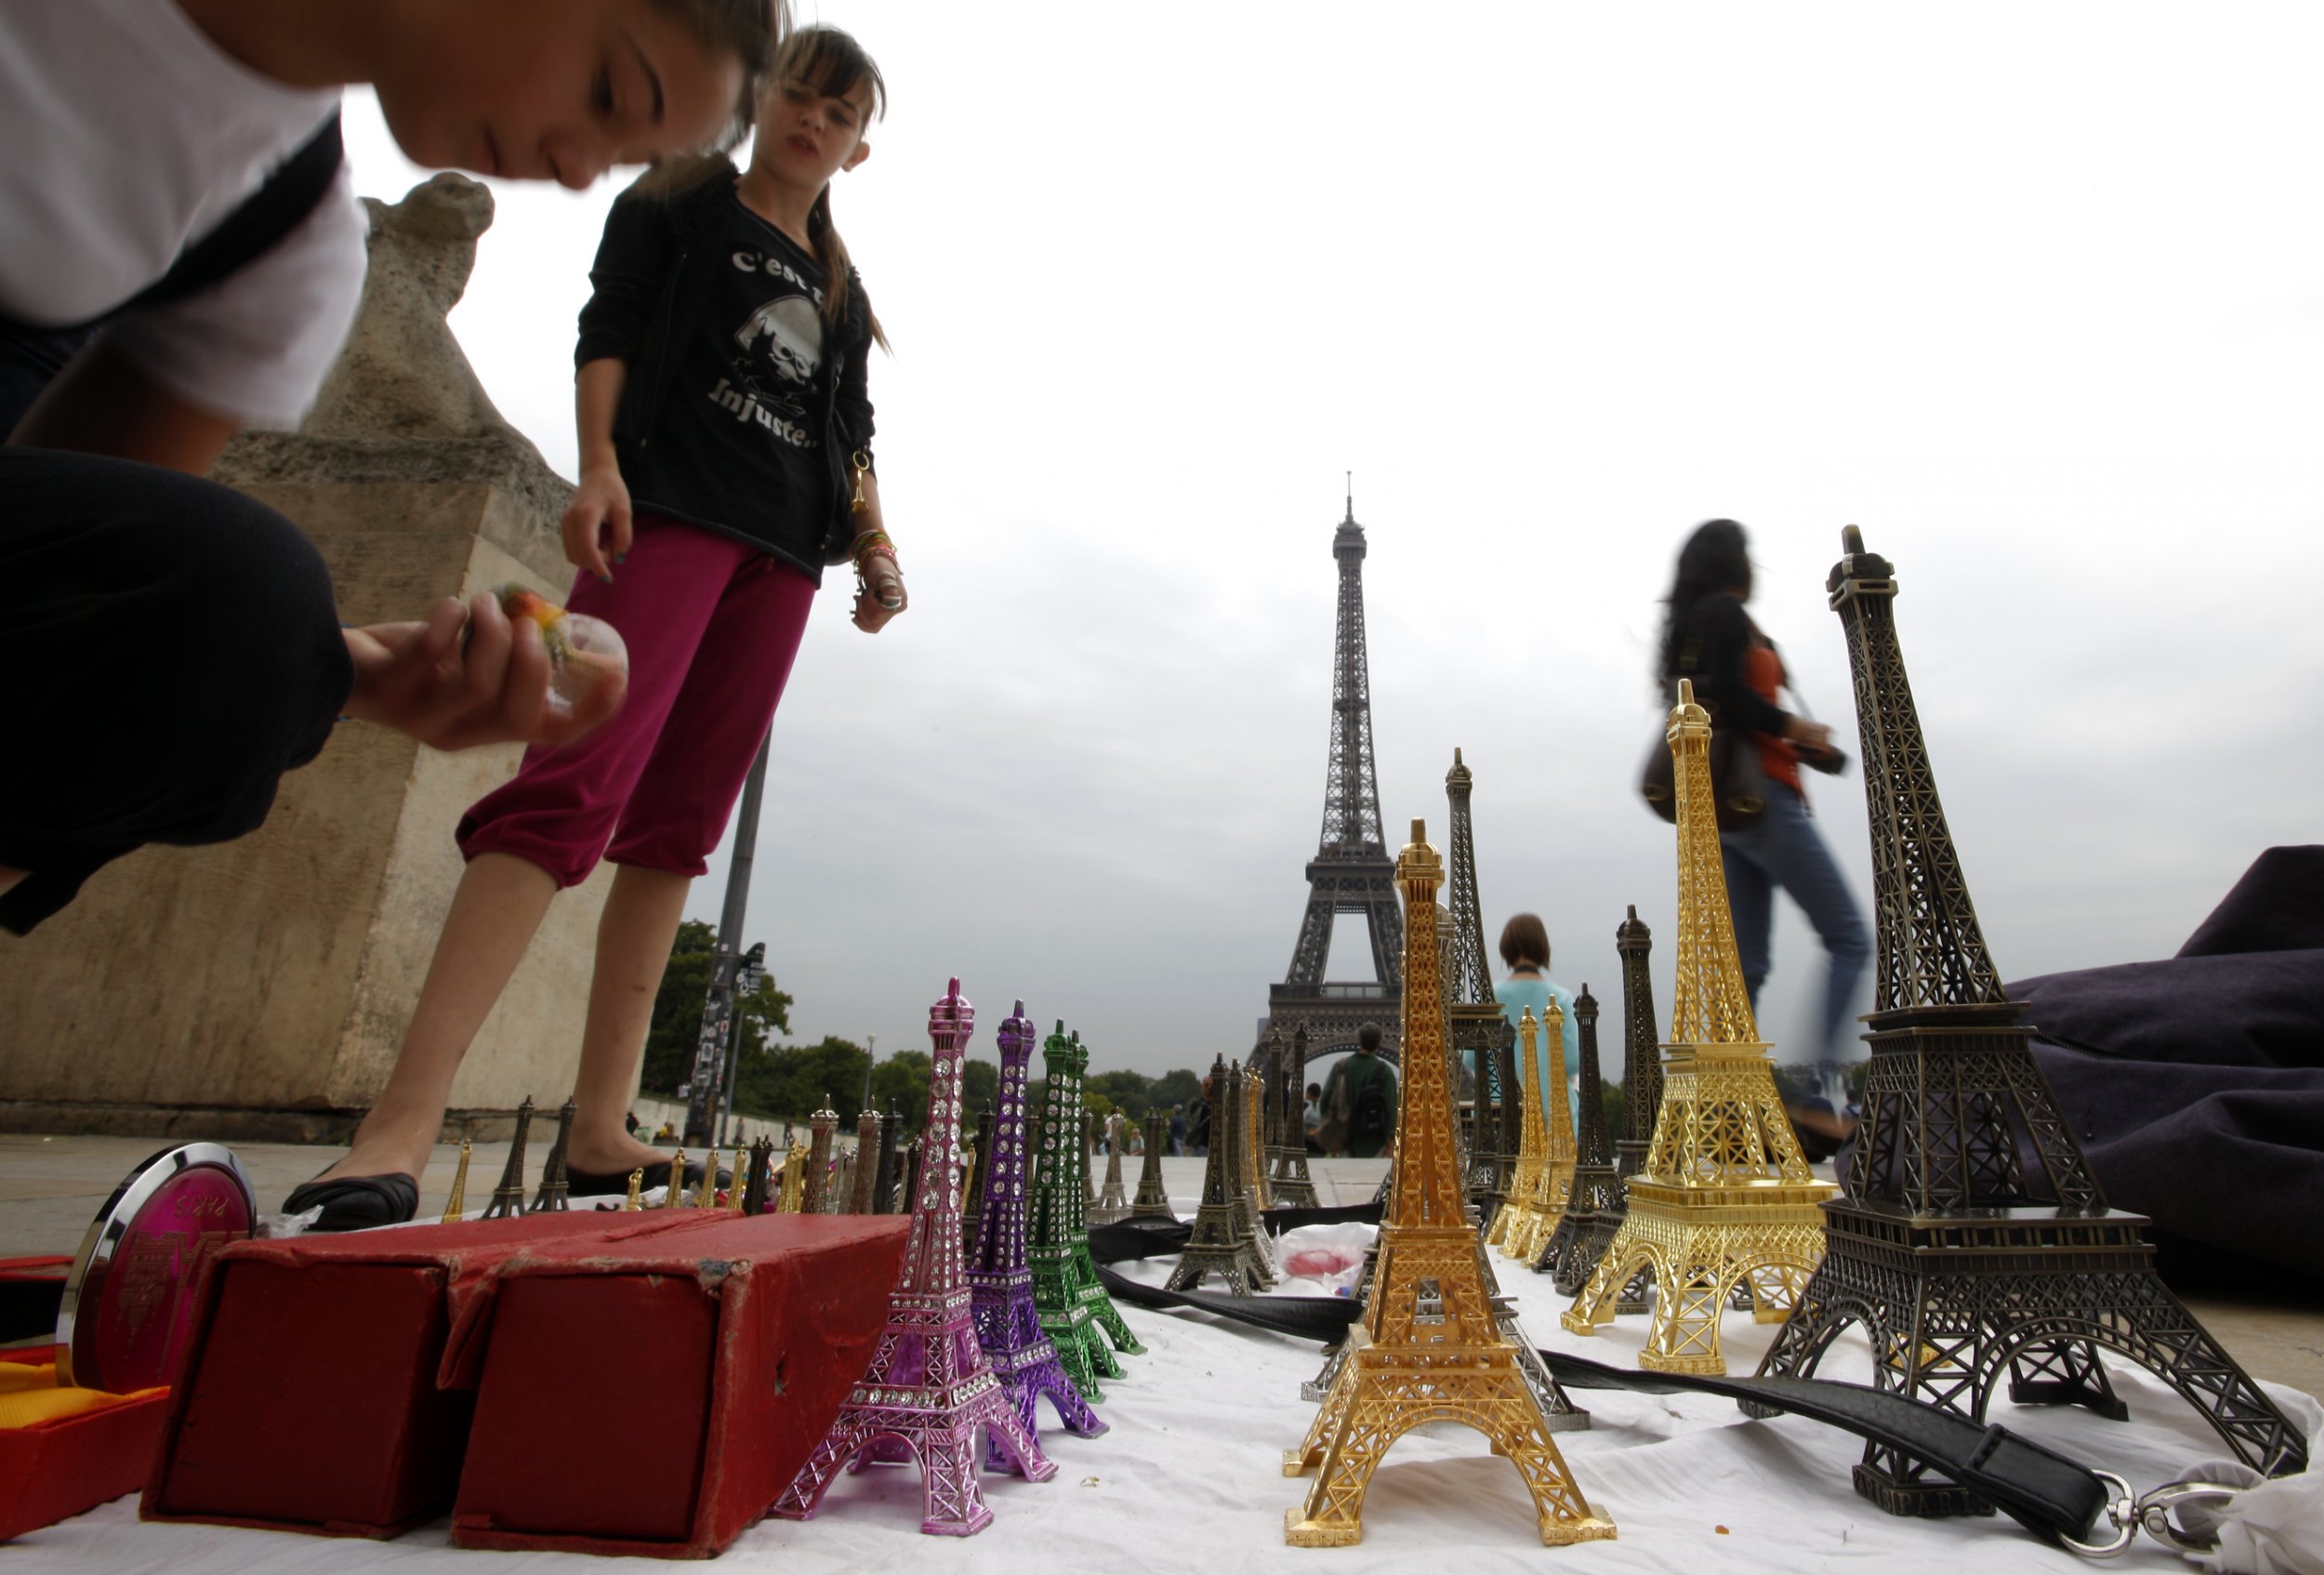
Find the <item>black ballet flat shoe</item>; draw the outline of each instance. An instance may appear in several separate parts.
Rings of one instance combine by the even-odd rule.
[[[320,1179],[300,1185],[285,1199],[281,1211],[294,1215],[320,1206],[323,1213],[308,1229],[319,1232],[343,1232],[406,1223],[415,1218],[418,1208],[418,1189],[415,1178],[403,1172],[376,1176]]]
[[[630,1171],[594,1172],[569,1166],[567,1171],[568,1195],[574,1198],[605,1196],[627,1197]],[[640,1192],[668,1185],[671,1162],[665,1160],[642,1167]],[[703,1172],[702,1163],[691,1161],[686,1165],[683,1186],[691,1188],[698,1185]],[[730,1171],[722,1170],[718,1172],[717,1186],[725,1187],[731,1184]]]

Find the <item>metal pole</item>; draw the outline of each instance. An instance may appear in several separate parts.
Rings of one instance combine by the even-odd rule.
[[[719,1101],[721,1074],[735,1010],[733,986],[748,899],[749,876],[756,845],[772,731],[761,745],[745,785],[732,853],[716,950],[690,1089],[684,1141],[688,1146],[709,1144],[714,1130],[713,1107]]]

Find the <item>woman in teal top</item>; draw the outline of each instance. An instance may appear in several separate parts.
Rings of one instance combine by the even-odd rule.
[[[1562,1014],[1565,1087],[1570,1117],[1578,1123],[1578,1095],[1575,1081],[1579,1068],[1578,1036],[1573,1007],[1573,993],[1547,977],[1551,948],[1543,922],[1536,914],[1519,913],[1506,923],[1498,947],[1510,977],[1495,986],[1495,994],[1512,1027],[1517,1025],[1525,1010],[1530,1009],[1538,1021],[1545,1019],[1548,1004],[1554,999]],[[1544,1090],[1550,1086],[1550,1054],[1545,1037],[1537,1035],[1537,1074]]]

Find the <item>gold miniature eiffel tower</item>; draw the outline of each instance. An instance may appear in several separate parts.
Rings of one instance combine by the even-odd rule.
[[[1264,1128],[1266,1121],[1265,1078],[1256,1070],[1247,1067],[1244,1076],[1245,1171],[1254,1203],[1262,1211],[1274,1206],[1269,1186]]]
[[[1538,1068],[1538,1022],[1529,1007],[1524,1009],[1518,1029],[1521,1050],[1520,1092],[1523,1106],[1522,1139],[1509,1192],[1495,1214],[1485,1240],[1487,1246],[1501,1246],[1506,1253],[1518,1221],[1531,1211],[1538,1194],[1545,1158],[1546,1136]]]
[[[1549,1062],[1549,1073],[1537,1092],[1542,1096],[1545,1132],[1542,1161],[1534,1194],[1511,1231],[1503,1251],[1511,1257],[1531,1264],[1552,1236],[1569,1206],[1576,1167],[1576,1143],[1567,1092],[1563,1010],[1553,997],[1547,1004],[1541,1023]]]
[[[1616,1299],[1637,1270],[1651,1270],[1658,1290],[1652,1328],[1638,1363],[1650,1370],[1718,1375],[1726,1371],[1719,1344],[1722,1311],[1739,1288],[1747,1288],[1756,1322],[1783,1322],[1824,1253],[1823,1202],[1838,1189],[1813,1178],[1776,1092],[1766,1042],[1759,1040],[1734,941],[1708,764],[1709,714],[1694,701],[1691,682],[1682,679],[1667,735],[1676,760],[1679,887],[1676,979],[1662,1099],[1647,1159],[1629,1185],[1629,1212],[1562,1323],[1574,1333],[1591,1333],[1614,1316]]]
[[[1467,1217],[1446,1069],[1439,957],[1433,927],[1411,917],[1405,923],[1403,1071],[1393,1187],[1380,1236],[1373,1287],[1362,1324],[1350,1330],[1348,1354],[1301,1446],[1283,1456],[1287,1476],[1321,1467],[1303,1504],[1286,1513],[1286,1537],[1292,1545],[1348,1545],[1360,1541],[1362,1502],[1372,1474],[1394,1440],[1416,1425],[1452,1421],[1474,1427],[1516,1465],[1536,1506],[1540,1538],[1549,1544],[1613,1538],[1616,1528],[1585,1503],[1546,1427],[1539,1401],[1527,1383],[1515,1346],[1499,1330],[1478,1242]],[[1410,916],[1426,916],[1443,876],[1442,862],[1417,819],[1395,872]]]

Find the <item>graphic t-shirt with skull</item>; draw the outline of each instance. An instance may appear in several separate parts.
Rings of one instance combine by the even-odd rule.
[[[822,530],[833,506],[830,458],[823,451],[824,416],[830,395],[822,312],[826,273],[812,255],[734,200],[721,242],[724,258],[717,298],[704,303],[693,342],[675,348],[679,366],[650,451],[640,457],[633,483],[634,506],[752,542],[811,574],[819,573]]]

